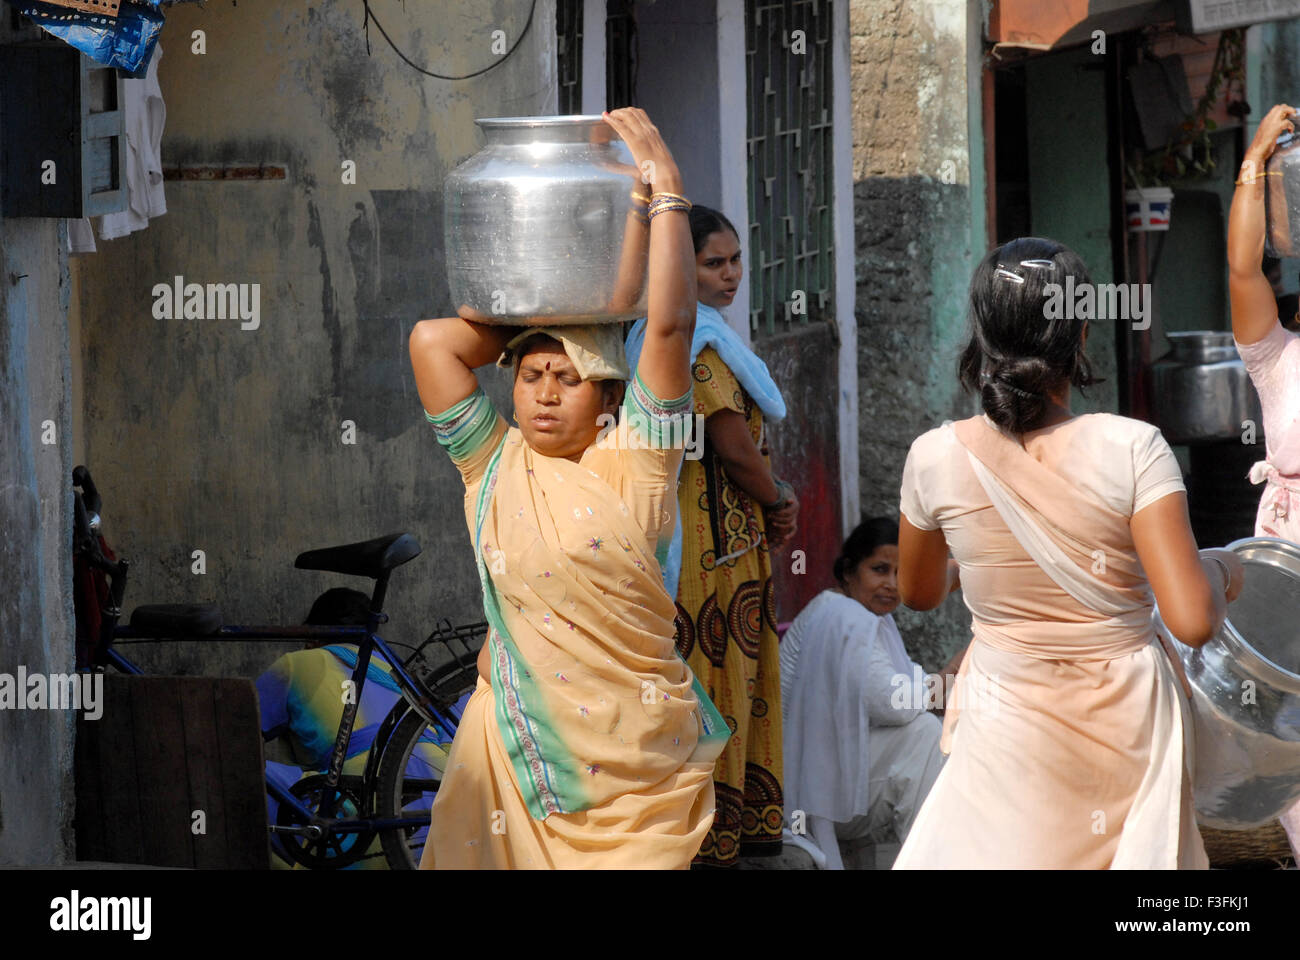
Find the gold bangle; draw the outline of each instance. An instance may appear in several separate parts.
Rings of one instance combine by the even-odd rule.
[[[649,210],[668,208],[677,208],[689,210],[693,207],[689,201],[679,199],[656,195],[655,199],[652,200],[648,207]]]
[[[1249,179],[1241,177],[1233,183],[1236,185],[1242,185],[1251,184],[1258,181],[1261,177],[1281,175],[1282,171],[1262,171]]]
[[[686,197],[668,192],[661,191],[657,191],[652,195],[651,202],[658,198],[670,198],[681,201],[687,204],[688,208],[693,205]]]
[[[668,207],[663,209],[656,209],[656,211],[651,211],[650,216],[650,220],[653,220],[662,213],[689,213],[690,211],[684,207]]]
[[[693,206],[688,202],[665,198],[657,198],[646,208],[652,211],[656,209],[675,208],[690,210]]]
[[[689,213],[689,208],[682,205],[664,206],[651,210],[648,216],[648,220],[652,220],[658,215],[665,212],[684,212]]]
[[[632,199],[640,201],[644,205],[648,205],[652,198],[642,194],[632,191],[630,195]]]

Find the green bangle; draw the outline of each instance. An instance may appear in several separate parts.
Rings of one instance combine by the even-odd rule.
[[[789,495],[793,494],[793,487],[787,482],[783,480],[775,480],[774,482],[778,491],[778,496],[777,500],[769,504],[762,504],[764,510],[774,510],[782,506],[789,499]]]

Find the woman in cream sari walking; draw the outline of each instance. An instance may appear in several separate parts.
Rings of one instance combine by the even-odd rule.
[[[422,868],[687,867],[712,824],[714,801],[711,773],[729,733],[674,647],[674,604],[662,585],[659,561],[673,530],[675,499],[671,484],[682,458],[680,420],[692,407],[689,355],[696,297],[691,239],[677,166],[645,112],[628,107],[605,116],[631,149],[638,168],[655,170],[648,210],[635,219],[649,220],[649,333],[635,371],[628,370],[617,325],[520,331],[453,318],[422,321],[411,335],[411,358],[426,416],[464,478],[466,512],[491,630],[479,659],[480,678],[452,743],[421,864]],[[514,369],[515,428],[508,428],[479,385],[472,370],[499,357]],[[641,443],[598,443],[605,416],[619,412]]]
[[[902,483],[899,586],[905,605],[933,609],[949,592],[949,553],[956,559],[974,634],[945,717],[942,749],[950,755],[897,858],[895,868],[1203,868],[1207,866],[1191,798],[1192,729],[1190,708],[1178,658],[1160,645],[1152,624],[1153,598],[1177,640],[1198,647],[1214,634],[1242,583],[1241,563],[1227,550],[1196,552],[1178,463],[1156,427],[1112,414],[1070,414],[1069,388],[1093,383],[1085,353],[1086,321],[1046,316],[1047,284],[1089,283],[1086,269],[1076,254],[1054,241],[1024,237],[993,250],[977,268],[971,287],[972,337],[960,361],[961,383],[981,396],[983,415],[936,428],[919,437],[910,450]]]

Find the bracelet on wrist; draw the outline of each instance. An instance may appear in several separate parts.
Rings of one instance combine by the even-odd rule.
[[[793,488],[787,481],[781,480],[775,480],[774,482],[777,489],[777,498],[774,502],[767,504],[762,504],[764,510],[775,510],[783,506],[790,498],[790,496],[793,492]]]
[[[1225,595],[1231,584],[1231,573],[1226,564],[1216,556],[1213,555],[1203,556],[1203,559],[1211,560],[1219,566],[1223,572],[1224,579],[1223,588]]]

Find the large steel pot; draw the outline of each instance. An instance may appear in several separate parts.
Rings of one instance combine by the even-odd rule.
[[[1284,133],[1276,142],[1276,146],[1266,165],[1266,171],[1257,171],[1258,176],[1267,176],[1265,187],[1266,237],[1266,253],[1277,258],[1292,258],[1300,256],[1300,133]],[[1291,118],[1300,128],[1300,118],[1293,114]]]
[[[1236,439],[1239,443],[1243,433],[1243,420],[1253,420],[1257,439],[1262,442],[1263,422],[1260,401],[1234,343],[1232,333],[1216,331],[1169,332],[1170,352],[1153,365],[1154,417],[1168,442],[1176,444],[1209,443]]]
[[[1176,642],[1191,686],[1196,745],[1194,783],[1194,797],[1199,822],[1218,829],[1251,829],[1271,821],[1300,798],[1300,545],[1280,539],[1259,537],[1239,540],[1229,545],[1247,567],[1243,592],[1229,608],[1229,618],[1214,638],[1197,650]],[[1155,617],[1157,629],[1171,637],[1157,610]]]
[[[485,322],[520,323],[543,320],[547,325],[625,321],[645,314],[648,227],[631,213],[633,192],[646,193],[631,153],[614,129],[598,115],[477,119],[487,145],[449,175],[444,185],[446,259],[451,296],[463,315]]]

